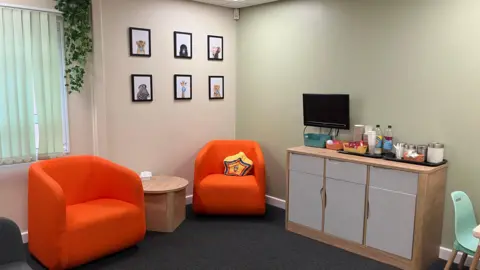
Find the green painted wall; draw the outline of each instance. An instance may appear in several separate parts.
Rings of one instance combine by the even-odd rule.
[[[445,208],[442,245],[451,248],[453,239],[453,208],[448,194],[454,190],[464,190],[469,194],[478,212],[480,208],[480,165],[475,153],[480,151],[479,137],[480,129],[480,1],[345,1],[293,0],[242,9],[237,31],[238,50],[237,111],[236,137],[257,140],[262,144],[266,156],[267,168],[268,194],[281,198],[285,197],[285,148],[302,145],[302,93],[347,93],[351,95],[351,113],[352,123],[381,124],[383,128],[388,124],[394,125],[394,133],[400,140],[418,144],[434,141],[444,142],[447,146],[446,153],[450,163]]]

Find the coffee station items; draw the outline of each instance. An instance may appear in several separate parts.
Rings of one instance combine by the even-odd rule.
[[[369,131],[367,135],[367,139],[369,152],[371,155],[374,155],[376,149],[375,149],[377,142],[376,132],[374,131]]]
[[[328,140],[326,143],[326,148],[330,150],[342,150],[343,148],[343,143],[345,142],[338,140]]]
[[[332,141],[326,145],[328,149],[340,149],[339,144],[343,145],[343,151],[339,150],[340,153],[357,155],[375,158],[382,158],[387,160],[410,163],[428,166],[438,166],[447,162],[444,158],[444,145],[440,143],[431,143],[427,145],[417,145],[400,142],[394,144],[393,130],[391,125],[382,132],[380,125],[376,125],[375,129],[368,125],[355,125],[353,133],[354,141],[350,142]]]
[[[368,133],[372,131],[373,131],[373,127],[368,125],[365,125],[363,137],[363,140],[366,145],[368,145]]]
[[[393,146],[395,150],[395,154],[397,159],[402,159],[403,157],[404,152],[406,144],[404,143],[398,143],[394,145]]]
[[[427,157],[427,153],[428,147],[427,145],[418,145],[417,148],[417,153],[421,155],[425,155],[423,156]]]
[[[428,145],[427,160],[430,163],[438,164],[444,161],[444,145],[440,143],[431,143]]]
[[[413,161],[418,162],[424,162],[425,158],[425,156],[420,156],[417,152],[417,146],[412,144],[406,144],[403,152],[403,156],[401,156],[403,160]],[[398,160],[398,155],[397,158]]]
[[[405,153],[404,152],[403,159],[405,160],[419,162],[424,162],[425,160],[425,155],[423,154],[419,154],[418,152],[414,151],[409,151]]]
[[[380,126],[381,125],[376,125],[375,131],[376,135],[376,142],[375,149],[374,153],[377,154],[382,154],[382,150],[383,140],[382,132]]]
[[[444,159],[444,145],[440,143],[432,143],[428,145],[418,145],[418,146],[411,144],[398,143],[394,145],[396,157],[397,160],[402,162],[404,161],[417,164],[429,166],[437,166],[448,162]],[[388,160],[394,160],[390,157],[387,157]]]
[[[383,151],[384,153],[388,153],[392,152],[393,146],[393,134],[392,127],[390,124],[386,130],[385,130],[383,142]]]
[[[417,150],[417,146],[412,144],[406,144],[404,150],[404,155],[406,154],[410,154],[416,152]]]
[[[365,128],[365,126],[363,125],[355,125],[354,128],[353,141],[361,141],[363,140],[363,136]]]
[[[344,145],[343,150],[346,152],[354,153],[359,154],[365,154],[367,151],[367,147],[368,146],[364,145],[363,141],[359,141],[355,142],[346,142],[342,145]]]

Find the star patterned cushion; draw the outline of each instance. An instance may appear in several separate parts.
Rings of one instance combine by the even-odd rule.
[[[230,156],[224,159],[224,165],[225,169],[224,174],[228,176],[244,176],[248,174],[249,173],[253,166],[253,162],[242,152],[239,153],[235,155],[231,156]]]

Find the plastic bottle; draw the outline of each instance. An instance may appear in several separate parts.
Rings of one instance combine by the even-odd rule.
[[[376,133],[376,139],[375,154],[382,154],[382,150],[383,140],[382,132],[380,126],[381,125],[376,125],[375,131]]]
[[[386,130],[385,130],[383,146],[383,151],[384,153],[388,153],[392,152],[393,144],[393,136],[392,127],[390,124]]]

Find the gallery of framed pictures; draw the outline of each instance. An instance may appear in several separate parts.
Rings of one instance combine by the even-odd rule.
[[[177,100],[191,100],[192,98],[192,76],[190,75],[184,75],[176,74],[178,75],[174,75],[174,99]]]
[[[225,96],[224,89],[224,76],[209,76],[209,99],[214,100],[220,99],[224,99],[224,94]]]
[[[180,32],[175,31],[174,34],[174,56],[175,58],[179,58],[192,59],[193,51],[192,53],[193,48],[192,39],[192,33]]]
[[[207,39],[208,47],[207,45],[208,50],[207,55],[208,53],[208,60],[217,61],[223,61],[224,50],[223,41],[223,37],[219,36],[216,36],[208,35]]]
[[[152,75],[140,74],[132,74],[131,76],[132,98],[132,102],[152,102],[153,100],[153,80]]]
[[[145,57],[151,57],[151,31],[150,29],[138,28],[131,27],[130,29],[129,27],[130,50],[130,56]]]

